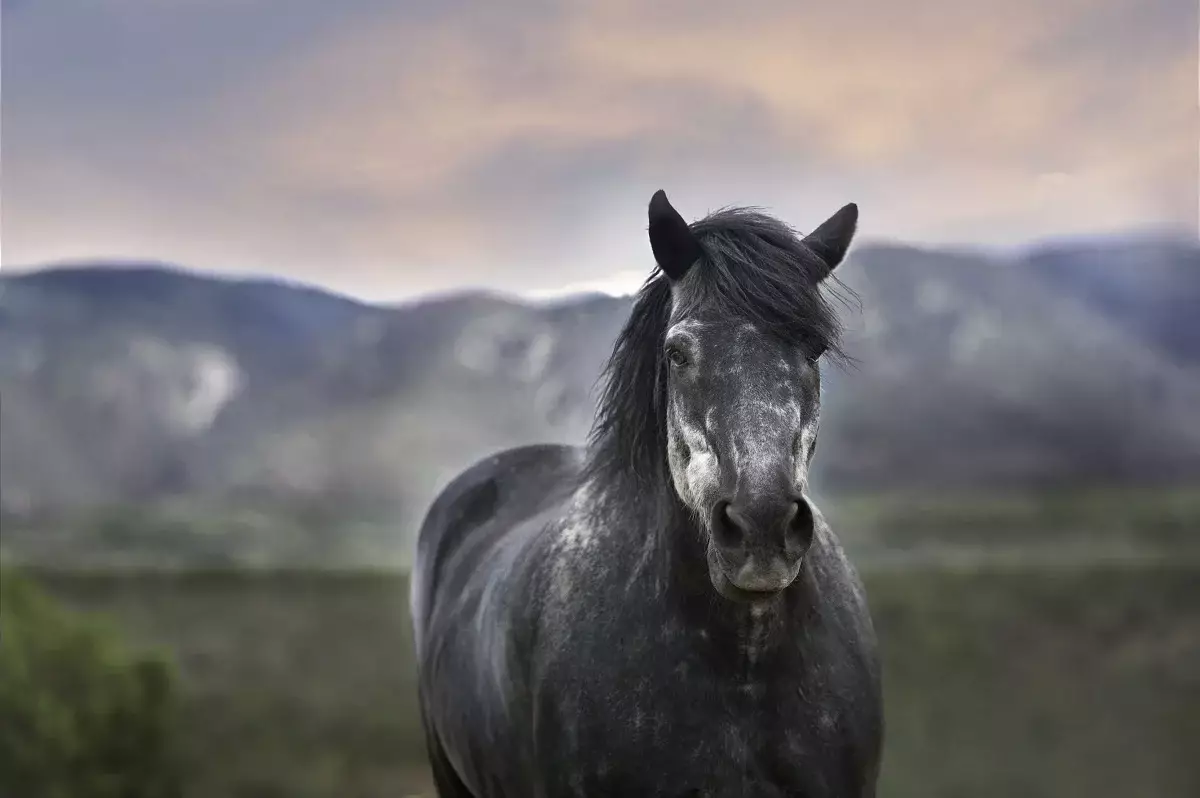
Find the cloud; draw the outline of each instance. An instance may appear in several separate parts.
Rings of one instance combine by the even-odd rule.
[[[813,226],[845,200],[861,202],[864,236],[990,242],[1153,224],[1197,226],[1197,9],[1191,0],[1017,0],[1008,4],[923,0],[899,4],[875,0],[803,5],[755,0],[736,9],[714,2],[525,2],[517,5],[297,3],[285,21],[275,4],[227,0],[218,13],[194,3],[146,12],[148,0],[124,0],[88,27],[112,38],[102,50],[78,30],[72,39],[99,76],[90,82],[72,66],[38,78],[32,39],[19,53],[14,136],[5,139],[5,232],[15,258],[70,240],[77,247],[154,247],[157,255],[278,271],[364,291],[413,292],[480,284],[518,290],[590,282],[646,263],[644,203],[661,185],[691,217],[725,204],[764,204],[801,228]],[[123,47],[134,33],[157,37],[111,68],[87,57]],[[60,18],[49,30],[83,24]]]

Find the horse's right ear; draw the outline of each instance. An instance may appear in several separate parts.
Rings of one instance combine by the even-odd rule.
[[[656,262],[669,279],[674,281],[682,278],[693,264],[700,258],[702,251],[695,237],[686,222],[670,203],[664,191],[660,189],[651,198],[648,211],[649,223],[648,229],[651,246]]]

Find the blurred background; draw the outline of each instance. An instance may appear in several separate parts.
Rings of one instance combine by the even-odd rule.
[[[501,447],[536,441],[583,442],[593,414],[597,378],[638,286],[651,272],[645,203],[661,187],[689,220],[726,205],[759,205],[805,232],[850,200],[862,209],[858,243],[838,273],[854,368],[827,371],[816,497],[863,573],[884,650],[888,733],[880,796],[1200,796],[1200,205],[1198,10],[1194,0],[740,2],[442,2],[207,0],[42,3],[2,2],[3,264],[0,286],[0,794],[7,796],[430,797],[416,713],[406,585],[415,529],[435,491],[468,463]]]

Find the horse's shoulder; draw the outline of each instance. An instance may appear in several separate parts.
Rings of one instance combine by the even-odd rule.
[[[533,444],[501,450],[477,460],[454,477],[436,494],[425,515],[418,532],[410,599],[415,622],[422,623],[430,601],[447,571],[449,562],[466,549],[486,540],[494,540],[567,491],[574,474],[578,473],[581,458],[579,448],[558,444]]]

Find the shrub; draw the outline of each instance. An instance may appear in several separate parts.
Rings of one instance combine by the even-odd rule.
[[[174,668],[164,656],[130,650],[115,629],[101,619],[75,613],[59,605],[26,577],[8,569],[0,571],[0,795],[24,798],[169,798],[183,792],[174,743],[176,702]]]

